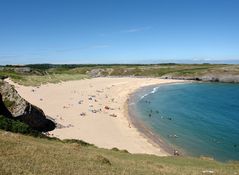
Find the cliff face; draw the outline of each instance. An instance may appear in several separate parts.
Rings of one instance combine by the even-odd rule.
[[[35,106],[28,103],[25,108],[23,114],[17,117],[19,120],[27,124],[34,129],[38,130],[39,131],[45,132],[50,131],[55,129],[56,125],[56,124],[45,116],[44,112],[39,108]]]
[[[13,86],[8,83],[4,81],[0,81],[0,98],[1,96],[0,103],[0,114],[5,116],[8,117],[12,117],[23,122],[27,124],[32,128],[36,130],[44,132],[48,131],[53,130],[55,129],[56,125],[53,121],[48,118],[41,109],[31,104],[21,97],[14,88]]]
[[[193,80],[207,82],[214,82],[231,83],[239,83],[239,75],[229,75],[225,74],[225,75],[212,74],[202,75],[192,76],[188,75],[190,76],[186,76],[172,75],[168,74],[163,76],[160,78],[169,79],[174,79],[189,80]]]
[[[2,100],[2,96],[0,93],[0,115],[7,116],[5,117],[12,118],[13,117],[11,113],[6,107],[3,101]]]
[[[2,95],[3,101],[4,101],[6,106],[11,113],[12,113],[13,117],[16,117],[23,114],[27,105],[28,105],[28,102],[22,98],[21,97],[17,92],[13,86],[8,83],[4,81],[1,81],[0,88],[0,92]]]

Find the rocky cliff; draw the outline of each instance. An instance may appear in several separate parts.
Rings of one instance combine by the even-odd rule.
[[[50,131],[55,129],[56,125],[49,117],[47,117],[41,109],[31,104],[21,97],[14,88],[13,86],[8,83],[4,81],[0,81],[0,115],[3,115],[10,118],[15,118],[13,119],[19,120],[27,124],[32,128],[39,131],[44,132]]]
[[[9,118],[13,118],[12,114],[11,113],[7,108],[2,100],[2,96],[0,93],[0,115],[2,115]]]
[[[192,76],[193,75],[186,76],[174,75],[168,74],[163,76],[160,78],[169,79],[174,79],[189,80],[193,80],[207,82],[214,82],[231,83],[239,83],[239,75],[231,75],[223,74],[225,75],[215,74],[198,75]]]

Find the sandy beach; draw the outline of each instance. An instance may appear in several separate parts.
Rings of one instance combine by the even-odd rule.
[[[153,144],[134,127],[128,118],[128,113],[126,105],[129,95],[139,88],[146,86],[165,83],[183,82],[179,80],[171,80],[152,78],[135,78],[126,77],[122,78],[96,78],[64,82],[56,84],[48,84],[37,87],[27,87],[15,84],[12,81],[8,80],[11,84],[14,84],[16,89],[21,96],[31,103],[41,108],[45,114],[49,116],[62,126],[62,128],[57,128],[53,131],[49,132],[50,135],[62,139],[80,139],[102,148],[108,148],[110,149],[116,147],[120,149],[125,149],[132,153],[142,153],[153,154],[161,156],[165,156],[169,155],[163,148],[158,145]]]

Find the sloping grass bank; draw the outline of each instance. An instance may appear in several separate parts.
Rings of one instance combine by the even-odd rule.
[[[41,174],[48,175],[57,174],[86,175],[88,174],[93,175],[130,174],[134,175],[163,174],[174,175],[178,174],[191,175],[199,175],[206,174],[209,172],[213,172],[213,174],[219,174],[226,175],[239,173],[239,164],[235,163],[222,163],[210,160],[204,160],[195,158],[175,157],[159,157],[151,155],[144,155],[130,154],[122,151],[101,149],[91,145],[78,141],[67,141],[51,140],[44,138],[37,138],[8,132],[0,130],[0,174]]]
[[[12,79],[13,81],[19,84],[27,86],[39,86],[43,84],[52,83],[58,83],[62,81],[79,80],[86,78],[88,78],[88,76],[87,75],[77,74],[50,74],[48,75],[41,76],[39,75],[27,75],[20,77],[16,77],[18,78],[12,77]]]

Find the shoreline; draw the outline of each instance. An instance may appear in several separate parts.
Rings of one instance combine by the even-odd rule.
[[[145,138],[148,142],[149,143],[158,148],[161,149],[161,153],[162,151],[165,155],[166,156],[172,156],[173,154],[173,149],[172,149],[161,140],[148,129],[143,122],[136,118],[135,114],[132,114],[132,109],[129,109],[129,104],[130,103],[126,102],[126,107],[125,107],[127,111],[127,118],[129,122],[131,125],[132,126],[137,129],[141,136]]]
[[[139,97],[136,97],[137,94],[143,91],[153,90],[153,89],[163,85],[173,84],[184,83],[186,82],[172,82],[170,83],[164,83],[152,85],[141,87],[140,88],[135,90],[134,92],[130,93],[125,105],[125,109],[127,112],[126,116],[129,121],[138,131],[142,136],[146,138],[148,142],[156,147],[160,148],[167,154],[169,154],[166,156],[173,156],[176,149],[171,145],[170,145],[163,140],[162,139],[160,135],[161,134],[154,133],[147,125],[147,124],[142,121],[138,116],[137,111],[133,105],[136,103],[137,103]],[[180,151],[180,155],[185,155],[185,154]],[[145,94],[143,95],[148,95],[149,93]]]
[[[190,124],[190,122],[182,127],[176,129],[185,129],[186,132],[175,132],[178,130],[173,130],[181,139],[177,142],[170,142],[167,132],[165,133],[164,127],[169,127],[168,129],[172,132],[171,128],[162,121],[163,125],[161,125],[159,120],[151,120],[149,116],[150,115],[154,116],[155,113],[149,111],[156,111],[162,109],[163,112],[166,107],[166,111],[171,109],[170,105],[160,108],[160,104],[170,104],[173,95],[167,94],[167,90],[174,92],[179,87],[175,86],[173,90],[175,84],[180,84],[184,86],[190,86],[198,88],[197,91],[187,91],[186,89],[181,97],[186,94],[195,94],[191,92],[198,92],[199,96],[204,95],[211,91],[212,96],[209,97],[209,101],[205,104],[214,104],[215,99],[220,102],[215,104],[218,105],[225,103],[229,107],[236,103],[231,102],[230,99],[224,99],[224,97],[219,98],[215,98],[222,88],[227,88],[224,94],[234,86],[234,88],[238,88],[237,86],[224,84],[219,86],[219,91],[212,93],[218,85],[211,82],[205,83],[197,82],[172,83],[167,83],[172,89],[166,87],[155,96],[150,96],[144,100],[143,98],[148,95],[155,92],[155,88],[166,85],[167,84],[162,84],[145,87],[140,88],[130,95],[128,103],[129,118],[133,124],[144,137],[151,143],[160,145],[160,147],[169,153],[173,153],[173,150],[178,150],[180,155],[200,158],[207,158],[216,160],[220,162],[233,161],[239,159],[235,155],[234,151],[236,146],[234,144],[234,150],[224,148],[229,148],[234,141],[230,140],[228,136],[236,137],[231,133],[237,133],[235,125],[227,123],[228,119],[231,120],[225,114],[219,115],[220,119],[216,119],[215,123],[205,125],[206,122],[210,123],[210,120],[203,120],[196,112],[194,120],[197,122],[199,121],[198,125],[201,126],[201,130],[197,130],[196,126]],[[205,126],[215,126],[221,120],[226,120],[225,124],[217,129],[217,132],[212,130],[212,133],[203,133]],[[196,108],[186,108],[185,106],[190,106],[187,102],[186,98],[178,103],[185,104],[181,109],[193,110]],[[184,117],[185,121],[181,118],[180,120],[176,120],[173,127],[181,125],[177,121],[189,122]],[[197,133],[193,133],[196,129],[203,137],[195,137]],[[201,114],[201,111],[204,110],[204,106],[199,106],[200,111],[196,111]],[[144,107],[146,103],[150,103],[153,105],[149,107]],[[195,104],[200,104],[202,98],[196,98],[198,103]],[[173,112],[170,116],[180,117]],[[188,111],[186,117],[190,118],[191,113]],[[204,116],[208,117],[207,113],[202,113]],[[195,99],[189,103],[194,104]],[[167,114],[167,112],[164,113],[164,119]],[[200,92],[201,84],[203,90]],[[205,86],[209,91],[204,90]],[[201,142],[203,146],[198,146]],[[203,98],[203,100],[208,100],[207,98]],[[135,105],[140,102],[139,106]],[[191,125],[193,127],[186,128]],[[228,137],[226,138],[223,134],[224,134]],[[169,97],[164,99],[165,96]],[[192,132],[191,135],[189,128]],[[200,118],[202,121],[200,124]],[[234,112],[232,116],[236,113]],[[158,121],[159,125],[157,125]]]
[[[64,82],[56,84],[50,84],[42,85],[39,87],[29,87],[23,86],[10,82],[10,84],[13,84],[20,95],[25,99],[34,105],[42,109],[46,115],[50,116],[58,123],[65,127],[56,129],[50,132],[51,136],[60,138],[61,139],[79,139],[95,145],[101,148],[111,149],[115,147],[119,149],[127,149],[130,153],[151,154],[161,156],[170,156],[168,148],[161,144],[157,144],[151,141],[140,132],[137,127],[133,125],[133,122],[129,116],[127,103],[127,99],[140,88],[155,85],[170,83],[175,83],[186,82],[181,80],[169,80],[154,78],[126,78],[97,78]],[[107,110],[106,111],[105,106],[108,106],[113,109]],[[80,113],[85,113],[87,116],[81,116]],[[82,101],[82,104],[77,102]]]

